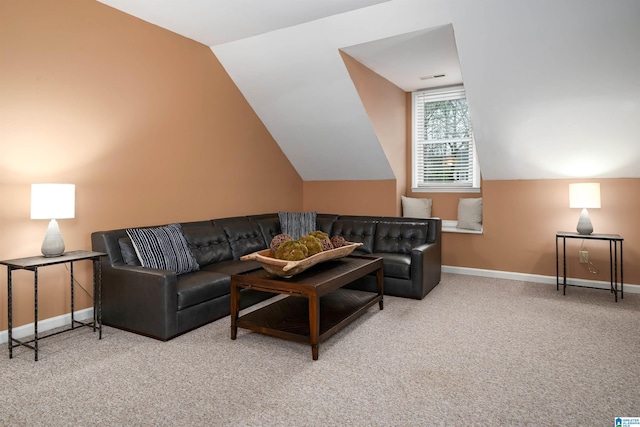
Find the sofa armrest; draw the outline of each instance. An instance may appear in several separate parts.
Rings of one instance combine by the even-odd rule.
[[[421,299],[441,281],[441,244],[439,239],[434,243],[426,243],[413,248],[411,254],[411,276],[415,293]]]
[[[102,316],[105,324],[160,339],[166,340],[176,334],[177,324],[177,275],[171,271],[146,268],[122,264],[104,266],[102,282]]]

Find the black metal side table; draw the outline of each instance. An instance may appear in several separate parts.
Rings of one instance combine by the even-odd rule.
[[[585,235],[574,232],[556,232],[556,268],[557,290],[559,290],[560,281],[559,270],[559,240],[562,239],[563,259],[563,295],[566,295],[566,286],[578,286],[576,285],[567,284],[566,271],[566,239],[600,240],[609,242],[610,258],[610,290],[614,295],[616,303],[618,300],[618,261],[619,263],[619,279],[621,300],[624,296],[623,291],[623,239],[620,235],[614,234],[593,234]]]
[[[92,327],[94,332],[98,329],[100,340],[102,336],[102,324],[101,313],[102,309],[101,286],[102,281],[101,258],[106,253],[87,251],[72,251],[65,253],[58,257],[50,257],[38,256],[7,260],[0,261],[0,265],[6,265],[8,269],[8,332],[9,358],[13,358],[13,346],[23,346],[33,349],[35,353],[35,361],[38,361],[38,340],[73,330],[78,326],[85,326]],[[71,307],[71,324],[69,328],[52,333],[45,336],[39,336],[38,331],[38,268],[59,264],[70,263]],[[34,272],[34,338],[28,341],[22,341],[12,337],[12,274],[13,270],[28,270]],[[74,319],[74,261],[93,260],[93,322],[84,322]]]

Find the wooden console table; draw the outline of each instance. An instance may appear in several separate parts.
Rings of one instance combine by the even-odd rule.
[[[97,327],[100,339],[102,338],[101,299],[101,264],[100,259],[106,253],[87,251],[71,251],[56,257],[37,256],[0,261],[0,265],[6,265],[8,269],[8,334],[9,358],[13,358],[13,346],[23,346],[33,349],[35,353],[35,361],[38,361],[38,340],[75,329],[76,325],[92,327],[95,333]],[[71,307],[71,324],[69,328],[44,336],[39,336],[38,331],[38,268],[65,263],[70,263]],[[13,270],[28,270],[34,272],[34,338],[28,341],[22,341],[12,337],[12,274]],[[92,322],[82,322],[74,319],[74,261],[93,260],[93,295],[94,309]]]

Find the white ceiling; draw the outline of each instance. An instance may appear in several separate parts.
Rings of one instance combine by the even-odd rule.
[[[406,92],[410,92],[421,89],[458,85],[463,83],[454,35],[453,26],[449,24],[442,26],[416,31],[343,48],[341,49],[378,74],[384,77]],[[444,75],[444,77],[430,78],[438,75]]]
[[[390,0],[99,0],[100,2],[209,46],[214,46],[330,16],[384,2]]]
[[[152,23],[209,45],[304,180],[358,180],[395,178],[339,53],[340,48],[404,90],[447,85],[464,77],[483,179],[534,179],[580,177],[640,177],[640,38],[640,0],[341,0],[99,0],[104,3]],[[446,73],[445,79],[419,80],[423,76]]]

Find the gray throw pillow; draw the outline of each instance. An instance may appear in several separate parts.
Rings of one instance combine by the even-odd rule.
[[[432,198],[413,198],[401,196],[402,209],[403,217],[418,218],[431,218],[432,204]]]
[[[180,224],[175,223],[163,227],[147,228],[131,228],[126,230],[133,244],[139,259],[143,267],[173,271],[177,274],[181,274],[199,270],[199,266],[194,256],[191,252],[185,238]]]
[[[479,231],[482,230],[482,198],[460,198],[458,206],[458,221],[457,228],[462,229],[467,229]]]
[[[281,212],[278,213],[282,232],[289,235],[294,239],[298,239],[298,238],[316,230],[316,222],[317,212],[311,212],[298,213],[294,212]]]

